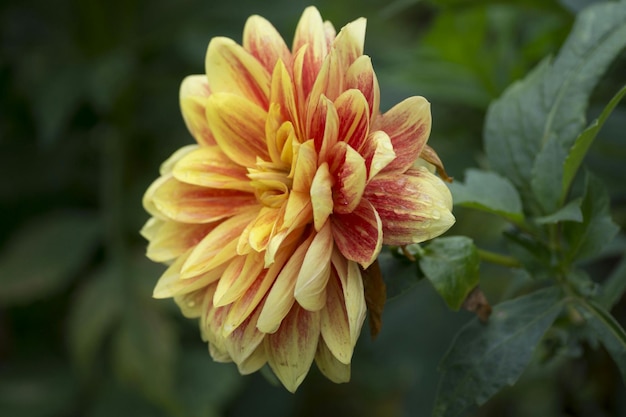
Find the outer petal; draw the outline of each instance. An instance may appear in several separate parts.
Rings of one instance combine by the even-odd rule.
[[[182,279],[180,274],[182,266],[187,259],[191,250],[185,254],[180,256],[162,275],[159,279],[153,291],[153,297],[159,299],[167,298],[187,294],[209,285],[218,280],[221,276],[226,266],[221,266],[210,270],[206,272],[190,278]]]
[[[336,37],[333,43],[334,49],[338,52],[338,56],[341,63],[342,74],[345,74],[347,70],[357,58],[363,55],[363,51],[366,28],[366,18],[361,18],[349,23],[342,28]]]
[[[206,291],[206,287],[201,287],[200,289],[181,295],[175,296],[174,300],[180,309],[184,317],[189,318],[198,318],[203,314],[202,307],[203,301]]]
[[[210,41],[207,52],[205,65],[209,88],[214,93],[232,93],[255,103],[264,109],[268,109],[268,102],[270,82],[270,74],[256,58],[232,40],[224,37],[215,37]]]
[[[365,192],[365,196],[374,206],[381,217],[383,228],[384,243],[391,245],[404,245],[421,242],[439,236],[451,227],[455,220],[451,213],[452,199],[449,190],[441,180],[423,167],[416,170],[411,170],[402,175],[381,175],[370,182]]]
[[[333,355],[323,340],[320,340],[318,344],[318,349],[316,353],[315,359],[317,366],[322,373],[324,375],[334,383],[345,383],[349,381],[351,374],[350,365],[342,363]]]
[[[237,364],[238,369],[241,375],[248,375],[257,371],[261,369],[267,362],[267,356],[265,352],[265,343],[260,343],[251,355],[242,362]]]
[[[348,69],[346,76],[345,89],[358,89],[365,97],[368,103],[370,114],[370,119],[373,120],[378,115],[380,104],[380,91],[377,78],[373,69],[370,57],[363,55],[354,61]]]
[[[331,152],[330,165],[330,172],[335,181],[333,187],[333,196],[334,212],[345,214],[350,213],[355,210],[360,203],[366,185],[367,175],[365,161],[361,155],[350,146],[344,142],[338,142]]]
[[[448,176],[448,175],[441,160],[438,155],[433,148],[428,145],[425,145],[420,154],[420,158],[429,163],[430,164],[434,165],[438,174],[443,180],[448,182],[452,182],[452,178]]]
[[[316,311],[322,309],[326,302],[326,287],[330,274],[330,261],[333,249],[333,242],[330,222],[327,221],[322,229],[315,236],[303,260],[296,282],[294,293],[294,297],[302,307],[310,311]]]
[[[331,218],[333,235],[335,243],[343,255],[348,259],[357,262],[365,269],[375,260],[379,253],[382,245],[383,235],[381,220],[378,214],[370,202],[363,198],[358,206],[351,214],[341,214],[335,213]]]
[[[147,251],[147,257],[156,262],[168,262],[178,257],[203,239],[216,225],[215,223],[203,224],[190,224],[168,221],[161,226],[151,239]]]
[[[192,251],[189,257],[181,269],[181,274],[182,278],[188,278],[193,277],[210,270],[236,256],[236,249],[238,238],[249,222],[255,218],[257,210],[249,210],[225,220],[209,233]]]
[[[201,187],[180,182],[173,177],[159,185],[153,195],[153,202],[158,211],[170,219],[180,222],[191,223],[209,223],[238,214],[258,205],[254,195],[246,192],[231,190],[223,190]]]
[[[332,263],[335,271],[340,280],[350,329],[351,342],[354,347],[360,334],[367,310],[366,305],[362,275],[357,263],[346,260],[339,251],[334,251],[332,258]]]
[[[230,304],[242,296],[257,278],[263,269],[263,254],[255,252],[251,252],[250,254],[237,257],[230,262],[219,281],[216,291],[214,295],[213,304],[218,307]]]
[[[263,341],[265,335],[257,329],[256,324],[260,311],[258,308],[253,315],[246,320],[236,329],[230,333],[228,333],[225,341],[225,345],[228,352],[233,361],[237,363],[241,363],[251,356],[256,349]]]
[[[172,173],[174,166],[183,158],[188,154],[199,148],[199,145],[187,145],[177,150],[165,161],[161,165],[159,171],[162,176],[164,176]]]
[[[250,101],[244,98],[231,94],[224,93],[220,94],[216,93],[208,99],[206,108],[207,119],[212,129],[216,141],[223,152],[234,162],[245,167],[251,167],[256,165],[257,156],[265,160],[269,160],[269,155],[265,141],[265,123],[268,113]]]
[[[266,336],[265,341],[266,353],[268,357],[268,363],[278,378],[289,391],[293,393],[303,381],[307,374],[314,359],[318,343],[320,331],[320,325],[319,312],[310,312],[302,308],[295,303],[277,332]]]
[[[173,174],[175,178],[182,182],[211,188],[224,189],[231,189],[250,192],[255,190],[249,185],[250,181],[247,175],[246,169],[235,163],[225,154],[221,150],[218,146],[203,146],[188,153],[177,162],[173,169]]]
[[[382,130],[388,134],[392,142],[394,150],[396,154],[396,159],[385,168],[384,171],[393,171],[404,172],[411,167],[420,154],[428,139],[431,127],[431,120],[430,105],[428,101],[422,97],[410,97],[395,106],[383,115],[378,117],[374,122],[373,130]]]
[[[321,312],[321,334],[327,347],[332,353],[334,357],[344,364],[350,364],[354,347],[351,335],[343,293],[340,281],[336,273],[333,273],[328,283],[326,306]]]
[[[280,60],[286,63],[290,64],[291,58],[291,54],[282,37],[272,24],[261,16],[253,15],[246,22],[243,33],[243,47],[258,60],[269,73],[273,71],[277,61]]]
[[[272,333],[276,332],[285,316],[287,315],[295,301],[294,292],[296,281],[307,251],[315,235],[311,234],[306,240],[301,243],[291,256],[277,277],[270,291],[257,323],[257,327],[264,333]]]
[[[215,141],[206,119],[206,113],[205,109],[207,96],[211,95],[207,79],[205,75],[193,75],[185,78],[182,83],[180,89],[180,102],[181,110],[184,120],[189,131],[199,144],[204,145],[214,145]]]

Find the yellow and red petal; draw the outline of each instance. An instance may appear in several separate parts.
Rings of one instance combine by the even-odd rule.
[[[369,106],[365,97],[361,91],[355,89],[351,89],[344,92],[335,100],[334,105],[338,115],[339,123],[338,140],[345,142],[357,151],[361,150],[368,136],[370,120],[369,117]]]
[[[273,69],[272,76],[270,94],[270,102],[272,106],[277,105],[281,115],[280,122],[288,121],[292,123],[296,131],[300,133],[300,120],[296,105],[296,100],[293,82],[289,73],[288,69],[283,61],[279,60]]]
[[[214,145],[215,143],[211,130],[207,122],[205,109],[207,97],[211,94],[207,79],[205,75],[193,75],[185,78],[182,83],[180,89],[180,106],[184,121],[189,131],[199,144],[204,145]]]
[[[209,97],[206,108],[207,119],[213,132],[216,142],[224,153],[234,162],[244,167],[255,167],[258,156],[265,160],[270,160],[265,138],[265,123],[267,116],[267,112],[257,105],[245,98],[230,93],[216,93]]]
[[[256,349],[263,341],[265,334],[259,331],[256,326],[256,322],[260,313],[260,309],[256,309],[254,313],[245,320],[242,324],[232,331],[224,334],[225,338],[225,346],[230,356],[235,363],[242,363],[253,354]]]
[[[365,162],[368,173],[368,182],[392,162],[397,157],[393,147],[391,140],[385,132],[378,130],[370,133],[367,139],[365,146],[362,150],[361,153],[365,159]]]
[[[318,168],[313,179],[310,190],[310,196],[312,205],[314,225],[316,231],[319,231],[333,211],[333,201],[332,188],[334,184],[334,180],[329,170],[328,164],[324,161]]]
[[[233,258],[237,255],[236,248],[239,237],[248,224],[255,218],[258,210],[253,209],[245,211],[222,222],[216,227],[201,241],[194,248],[182,268],[181,273],[181,278],[190,278],[210,270]]]
[[[430,103],[422,97],[415,96],[407,99],[398,104],[382,115],[375,119],[372,130],[382,130],[388,134],[392,142],[396,157],[383,171],[391,171],[404,172],[412,166],[414,162],[419,156],[428,139],[431,128],[431,122]]]
[[[317,366],[324,376],[325,376],[334,383],[345,383],[349,381],[351,374],[350,365],[342,363],[333,355],[323,340],[318,341],[318,348],[315,357],[315,361]]]
[[[238,241],[237,252],[240,254],[247,254],[251,250],[259,252],[264,251],[269,242],[272,233],[275,229],[277,221],[284,211],[283,207],[279,208],[262,207],[259,212],[256,219],[250,223],[242,233]]]
[[[366,18],[360,18],[349,23],[343,27],[337,35],[333,42],[333,47],[338,53],[338,57],[341,64],[342,74],[344,74],[356,59],[363,55],[364,44],[366,28]]]
[[[426,144],[422,150],[420,154],[420,158],[429,163],[435,166],[436,170],[438,174],[444,181],[448,182],[452,182],[452,177],[448,176],[443,163],[433,148]]]
[[[216,282],[221,276],[225,269],[225,265],[220,266],[198,275],[185,279],[181,279],[181,270],[184,263],[188,257],[190,251],[186,254],[182,255],[173,263],[168,268],[159,279],[153,291],[153,298],[160,299],[183,295],[198,290]]]
[[[262,254],[256,252],[252,252],[246,255],[240,255],[231,260],[219,281],[214,295],[213,304],[218,307],[231,304],[243,295],[261,273],[264,267]]]
[[[308,195],[317,167],[317,153],[315,150],[313,140],[309,140],[299,146],[296,160],[294,161],[293,174],[293,181],[292,190],[295,192],[305,193]]]
[[[289,195],[283,218],[278,220],[276,227],[271,236],[265,252],[265,263],[266,267],[273,263],[276,254],[285,240],[293,233],[306,226],[310,221],[312,217],[312,206],[310,198],[308,194],[292,191]]]
[[[326,303],[326,288],[330,274],[330,262],[333,249],[333,240],[330,222],[327,221],[317,234],[316,233],[308,249],[301,265],[294,290],[294,296],[297,302],[304,308],[310,311],[317,311],[323,308]]]
[[[378,115],[380,104],[380,91],[378,81],[372,65],[370,57],[363,55],[356,59],[348,69],[345,78],[345,84],[344,88],[349,89],[358,89],[363,94],[367,101],[369,109],[370,120],[373,120]]]
[[[381,218],[385,245],[407,245],[413,243],[418,243],[439,236],[451,227],[455,221],[451,212],[452,200],[449,190],[441,180],[424,167],[414,170],[410,170],[401,175],[381,175],[369,182],[364,195],[375,207]]]
[[[257,371],[261,369],[267,362],[267,357],[265,351],[265,347],[264,343],[260,343],[251,355],[242,362],[236,364],[241,375],[248,375]]]
[[[324,59],[328,53],[328,48],[326,28],[319,12],[315,7],[312,6],[305,9],[298,23],[294,37],[292,49],[292,53],[296,54],[305,48],[302,61],[299,65],[294,65],[294,79],[300,80],[299,85],[302,89],[302,96],[307,97],[310,92],[315,81],[316,80]]]
[[[366,268],[375,260],[381,249],[383,237],[381,220],[378,214],[370,202],[362,198],[359,205],[352,213],[346,214],[335,213],[331,218],[333,235],[337,247],[346,258],[355,262]]]
[[[360,203],[365,188],[367,177],[367,172],[364,159],[358,152],[345,142],[339,142],[332,148],[329,161],[330,172],[334,180],[333,191],[333,198],[334,212],[342,214],[352,213]]]
[[[261,62],[254,56],[231,39],[223,37],[215,37],[209,42],[205,63],[206,73],[209,87],[212,93],[232,93],[255,103],[263,109],[268,110],[270,83],[270,72],[264,68]],[[209,121],[209,126],[213,127]]]
[[[331,100],[321,95],[318,101],[310,105],[308,110],[307,121],[306,137],[313,140],[315,150],[319,156],[318,159],[320,163],[326,161],[329,151],[338,140],[339,124],[339,119],[335,108]]]
[[[159,212],[168,218],[178,222],[193,223],[208,223],[236,215],[259,205],[254,194],[237,190],[217,189],[202,187],[181,182],[174,178],[170,178],[161,184],[154,192],[152,199],[154,205]]]
[[[250,185],[246,169],[235,163],[217,146],[204,146],[193,150],[178,160],[174,166],[172,172],[175,178],[182,182],[205,187],[221,189],[230,189],[251,192],[255,191]]]
[[[265,337],[265,344],[268,363],[278,378],[289,391],[293,393],[303,381],[308,372],[316,354],[320,331],[320,323],[319,312],[311,312],[304,309],[295,303],[282,323],[278,331]]]
[[[173,221],[166,221],[162,225],[150,240],[147,250],[146,256],[150,259],[156,262],[168,262],[178,257],[202,240],[216,225],[216,223],[198,224],[193,224],[181,223]]]
[[[349,324],[352,345],[354,346],[360,334],[367,310],[362,276],[359,265],[355,262],[347,260],[337,249],[333,254],[331,260],[333,265],[333,269],[340,281]]]
[[[285,42],[279,33],[271,23],[262,17],[257,15],[253,15],[247,19],[243,33],[243,48],[258,60],[269,73],[273,71],[277,61],[281,60],[289,65],[291,60],[291,53]]]

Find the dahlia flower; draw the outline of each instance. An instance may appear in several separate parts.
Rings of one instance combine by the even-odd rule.
[[[422,97],[410,97],[383,114],[379,112],[379,86],[369,57],[363,54],[366,21],[362,18],[349,23],[337,34],[331,23],[323,21],[316,7],[306,8],[297,26],[291,51],[274,27],[260,16],[251,16],[245,25],[242,46],[223,36],[211,39],[206,56],[206,74],[188,76],[181,84],[180,101],[183,117],[196,143],[176,151],[161,167],[161,176],[146,190],[143,205],[152,216],[141,232],[149,241],[147,256],[154,261],[170,265],[153,289],[155,298],[173,297],[186,317],[199,318],[201,334],[216,362],[235,362],[241,374],[249,374],[268,364],[285,387],[293,393],[307,375],[313,360],[324,375],[336,383],[349,380],[351,359],[366,313],[362,272],[375,261],[383,245],[405,245],[439,236],[454,223],[449,190],[432,171],[442,165],[434,151],[426,145],[431,126],[430,104]]]

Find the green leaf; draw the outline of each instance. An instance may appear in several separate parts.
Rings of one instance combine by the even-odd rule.
[[[235,396],[244,381],[234,366],[214,362],[206,349],[194,349],[185,351],[181,358],[181,367],[177,385],[178,398],[187,412],[184,416],[191,417],[203,417],[211,415],[219,415],[223,409]],[[197,395],[200,388],[203,395]]]
[[[407,259],[406,257],[394,256],[389,248],[384,248],[378,256],[378,260],[386,287],[387,297],[388,300],[400,295],[418,283],[422,277],[420,277],[417,264]]]
[[[121,379],[129,382],[138,387],[148,398],[157,403],[168,406],[173,403],[173,393],[178,342],[175,330],[169,318],[155,309],[138,306],[129,306],[121,327],[118,332],[114,341],[114,365],[117,373]]]
[[[442,377],[440,382],[433,417],[456,417],[474,403],[482,404],[507,385],[513,385],[521,375],[531,359],[533,352],[562,309],[561,292],[553,286],[516,299],[504,302],[494,307],[492,314],[487,324],[481,323],[478,319],[474,319],[461,330],[443,359],[441,365]]]
[[[604,124],[611,114],[613,110],[626,94],[626,86],[623,86],[610,101],[604,109],[598,118],[593,121],[577,138],[573,145],[570,149],[564,163],[563,173],[563,177],[560,200],[564,201],[573,180],[581,164],[583,159],[594,140]]]
[[[612,240],[619,230],[619,227],[613,222],[610,212],[610,201],[603,183],[598,179],[590,174],[588,174],[586,179],[585,192],[582,202],[583,223],[564,223],[563,228],[564,235],[569,243],[569,249],[567,255],[569,260],[588,258],[600,253],[605,246]]]
[[[93,214],[82,212],[58,212],[32,221],[16,232],[14,236],[9,240],[0,256],[0,304],[5,305],[25,304],[45,297],[58,292],[68,285],[80,267],[84,265],[96,246],[99,236],[99,229],[97,219]]]
[[[611,310],[616,303],[621,299],[626,289],[626,254],[625,254],[618,265],[613,270],[609,276],[603,284],[597,301],[607,310]]]
[[[626,384],[626,333],[612,315],[601,306],[593,302],[579,302],[578,309],[586,320],[588,325],[591,327],[614,360],[621,374],[623,380]]]
[[[87,373],[91,368],[105,338],[122,313],[123,306],[122,289],[116,272],[112,267],[98,272],[81,288],[72,304],[69,317],[69,347],[75,362],[83,373]]]
[[[442,296],[449,308],[457,311],[462,305],[464,300],[474,287],[478,284],[480,259],[476,248],[471,239],[463,236],[454,236],[435,239],[425,247],[424,254],[419,260],[419,264],[426,277],[430,280],[437,292]]]
[[[571,201],[560,209],[554,213],[547,216],[540,217],[535,219],[536,222],[540,224],[555,224],[564,221],[583,222],[583,215],[581,210],[582,198],[578,198]]]
[[[567,150],[585,125],[585,111],[590,93],[610,63],[626,44],[626,3],[607,3],[592,5],[579,14],[571,33],[555,60],[545,59],[525,79],[510,86],[501,97],[492,104],[487,113],[485,129],[485,148],[491,168],[510,179],[520,191],[524,200],[532,198],[530,183],[533,176],[540,181],[546,176],[542,168],[553,168],[546,164],[533,170],[536,158],[543,161],[552,159],[550,155],[537,157],[541,152],[552,153],[557,147],[545,147],[551,141],[557,141]],[[560,196],[560,181],[559,188],[553,191]]]
[[[453,195],[453,200],[455,204],[473,208],[499,215],[515,223],[523,221],[522,204],[519,195],[514,187],[508,180],[493,172],[489,172],[472,169],[466,170],[465,183],[454,183],[450,184],[450,189]]]
[[[567,149],[556,137],[551,136],[547,141],[541,152],[537,155],[532,171],[531,188],[538,203],[544,213],[552,213],[558,210],[560,205],[560,190],[562,185],[563,169],[563,165],[567,155]]]

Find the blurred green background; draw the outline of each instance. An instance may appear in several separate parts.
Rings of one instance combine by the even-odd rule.
[[[458,329],[472,317],[468,312],[450,312],[426,281],[387,302],[381,333],[373,343],[364,329],[354,357],[351,383],[335,386],[313,369],[295,396],[259,373],[241,378],[233,365],[213,364],[194,321],[184,319],[172,301],[151,300],[152,287],[163,269],[144,258],[145,243],[137,233],[148,217],[141,207],[141,195],[157,174],[159,164],[178,148],[191,142],[178,108],[178,88],[185,75],[203,72],[205,50],[211,37],[221,35],[240,41],[246,17],[255,12],[271,20],[289,44],[301,11],[312,3],[338,28],[361,15],[369,18],[365,52],[371,56],[381,85],[383,110],[411,95],[424,95],[431,101],[434,124],[430,144],[439,152],[451,175],[461,179],[466,168],[484,165],[481,143],[483,117],[490,101],[547,55],[556,52],[570,30],[576,13],[589,0],[528,0],[524,1],[458,0],[325,0],[321,1],[191,0],[61,0],[52,2],[8,0],[0,6],[0,400],[0,417],[120,416],[429,416],[438,383],[437,364]],[[476,411],[476,416],[626,416],[626,392],[608,355],[597,347],[584,345],[565,350],[549,361],[536,361],[515,388],[507,389]],[[614,216],[620,227],[626,225],[626,107],[623,103],[611,117],[588,158],[589,168],[606,181],[611,192]],[[501,225],[495,217],[457,209],[458,223],[448,234],[466,234],[480,246],[501,251]],[[524,279],[503,268],[483,266],[481,284],[492,304],[515,293],[515,283]],[[626,80],[626,56],[622,54],[595,92],[591,110],[592,118]],[[602,264],[588,267],[598,280],[611,270],[625,246],[619,241]],[[626,322],[626,303],[623,299],[613,312],[623,326]],[[414,274],[410,266],[402,265],[397,273]]]

